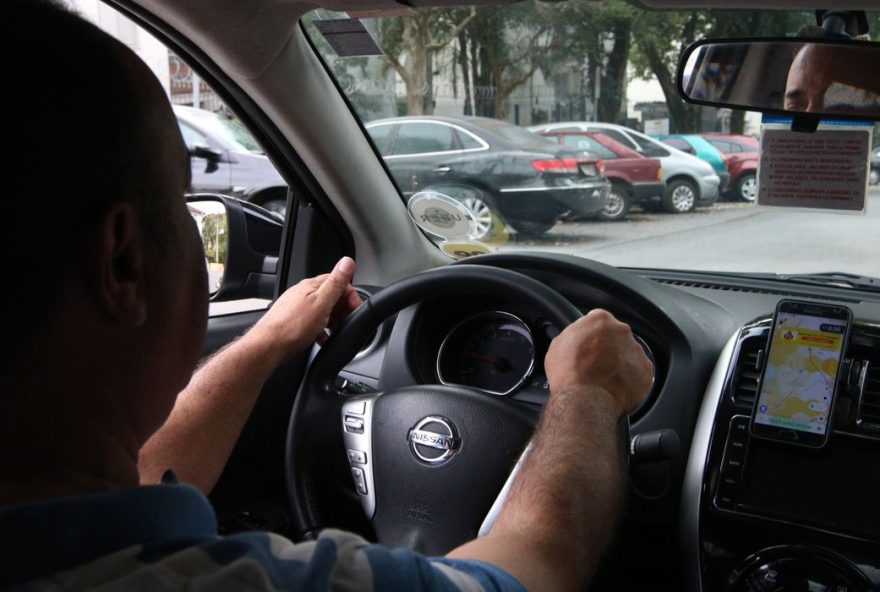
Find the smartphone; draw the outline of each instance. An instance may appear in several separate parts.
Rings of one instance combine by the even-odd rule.
[[[848,307],[786,300],[781,300],[776,308],[750,425],[751,435],[819,449],[826,445],[830,437],[836,393],[841,371],[843,357],[849,337],[852,314]]]

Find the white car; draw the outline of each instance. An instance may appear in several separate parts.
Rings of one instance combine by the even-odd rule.
[[[708,163],[673,147],[663,144],[633,129],[616,124],[593,122],[558,122],[530,127],[531,131],[539,132],[569,130],[600,132],[647,157],[660,159],[662,166],[662,179],[666,184],[666,189],[661,198],[662,207],[670,213],[682,213],[690,211],[697,207],[710,206],[718,200],[721,180]]]

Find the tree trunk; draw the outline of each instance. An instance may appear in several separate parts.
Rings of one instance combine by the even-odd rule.
[[[626,72],[631,42],[631,22],[627,19],[615,19],[610,27],[614,37],[614,45],[608,56],[608,62],[602,77],[600,95],[597,106],[597,115],[599,121],[618,123],[621,119],[620,115],[623,108],[624,95],[626,82]]]
[[[414,19],[404,19],[403,28],[403,43],[407,50],[407,62],[405,66],[408,74],[404,79],[406,89],[407,109],[407,115],[419,115],[424,114],[424,96],[426,85],[426,50],[419,34],[418,25]]]
[[[423,97],[423,114],[428,115],[433,115],[434,111],[433,69],[434,51],[429,49],[425,51],[425,81]]]
[[[689,133],[697,130],[699,126],[699,113],[697,109],[691,108],[679,98],[671,75],[666,66],[662,57],[654,46],[640,46],[647,59],[652,72],[655,76],[662,89],[670,116],[670,131],[676,133]]]
[[[468,56],[468,41],[464,32],[460,32],[458,41],[459,45],[459,63],[462,73],[462,79],[465,97],[463,109],[463,115],[468,116],[473,115],[473,105],[471,100],[472,96],[471,80]]]
[[[735,109],[731,111],[730,124],[730,133],[735,134],[744,134],[745,114],[745,110]]]

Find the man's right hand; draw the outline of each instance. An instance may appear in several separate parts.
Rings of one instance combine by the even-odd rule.
[[[642,348],[635,340],[629,326],[619,321],[606,310],[595,309],[568,327],[552,341],[545,359],[545,366],[551,393],[558,394],[565,392],[602,389],[612,396],[621,416],[630,413],[639,407],[650,391],[653,367]]]

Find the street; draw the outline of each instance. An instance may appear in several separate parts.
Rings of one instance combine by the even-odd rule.
[[[867,215],[809,212],[763,207],[737,202],[723,202],[682,215],[643,212],[635,207],[626,220],[619,222],[600,222],[560,223],[541,238],[521,241],[512,236],[509,244],[496,247],[500,252],[529,250],[568,253],[593,259],[617,266],[634,267],[734,271],[801,273],[827,271],[841,271],[878,276],[880,272],[876,259],[880,251],[880,188],[869,189]]]

